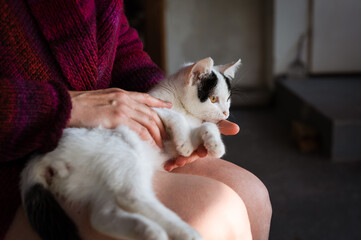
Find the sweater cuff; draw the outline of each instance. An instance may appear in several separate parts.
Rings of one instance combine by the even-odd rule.
[[[41,152],[47,152],[51,151],[55,149],[63,133],[63,129],[66,128],[67,124],[70,119],[71,110],[72,108],[71,99],[67,89],[62,83],[54,82],[50,82],[53,89],[52,93],[54,98],[53,107],[54,110],[48,123],[43,129],[44,138],[43,139],[44,141],[41,148],[38,150]]]

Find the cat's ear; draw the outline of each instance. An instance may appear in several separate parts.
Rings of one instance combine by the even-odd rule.
[[[217,66],[215,67],[218,71],[222,73],[227,77],[231,79],[233,79],[238,69],[241,65],[241,59],[240,59],[237,61],[229,64]]]
[[[193,64],[191,68],[191,71],[187,80],[187,84],[190,85],[194,84],[200,76],[205,75],[211,73],[212,69],[214,65],[214,62],[212,58],[208,57],[208,58],[203,59]]]

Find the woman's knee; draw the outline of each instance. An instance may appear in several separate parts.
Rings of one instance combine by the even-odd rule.
[[[254,239],[268,239],[271,221],[272,215],[272,207],[268,191],[266,187],[261,180],[260,180],[254,175],[246,170],[242,169],[242,179],[243,183],[239,187],[237,191],[245,202],[248,211],[251,224],[251,228]]]
[[[217,199],[217,201],[212,201],[212,205],[206,201],[204,202],[205,208],[203,214],[194,217],[194,219],[190,219],[190,224],[196,227],[204,235],[205,239],[251,239],[251,232],[250,223],[246,207],[243,201],[233,190],[223,183],[213,183],[212,186],[208,186],[208,192],[210,200],[213,199]]]
[[[271,218],[272,212],[272,208],[268,191],[266,187],[260,179],[250,172],[234,164],[224,160],[211,158],[206,158],[185,166],[185,167],[174,170],[180,173],[185,173],[208,177],[214,179],[227,185],[235,191],[244,201],[251,215],[255,208],[257,213],[262,208],[263,219]],[[222,169],[222,171],[217,171],[217,169]]]
[[[251,235],[250,224],[246,208],[244,203],[237,193],[236,193],[228,186],[218,181],[212,179],[196,176],[180,174],[172,174],[167,177],[168,179],[166,187],[161,189],[159,196],[163,203],[178,214],[184,220],[194,227],[203,235],[204,239],[210,240],[217,239],[251,239]],[[164,178],[159,185],[164,185]],[[180,190],[178,187],[179,185],[183,187]],[[170,182],[172,187],[168,189]]]
[[[258,196],[259,206],[260,204],[263,210],[264,208],[265,215],[269,217],[270,218],[272,214],[272,207],[268,190],[264,184],[257,178],[258,180],[255,184],[256,187],[255,188],[256,195]]]
[[[262,181],[257,177],[253,174],[243,169],[243,178],[246,179],[246,183],[248,186],[248,191],[243,191],[243,197],[248,200],[247,201],[247,202],[252,203],[249,207],[256,209],[257,209],[258,214],[264,218],[262,219],[266,219],[270,220],[272,215],[272,207],[268,190]],[[242,185],[242,191],[244,188]]]
[[[211,158],[206,158],[187,165],[181,168],[175,169],[174,172],[197,175],[211,178],[223,183],[233,189],[240,197],[244,202],[247,208],[248,214],[251,224],[253,236],[256,239],[267,239],[269,231],[272,214],[272,208],[267,188],[265,186],[260,179],[250,172],[236,165],[224,160]],[[222,169],[222,171],[218,171],[218,169]]]

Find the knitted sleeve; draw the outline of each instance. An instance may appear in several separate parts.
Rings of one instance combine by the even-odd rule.
[[[55,148],[57,143],[60,138],[70,116],[71,104],[70,97],[64,85],[54,82],[39,82],[4,78],[0,78],[0,161],[7,161],[20,158],[36,150],[43,152],[49,151]]]
[[[119,37],[112,75],[112,87],[119,87],[123,89],[134,91],[147,91],[164,77],[164,75],[160,68],[153,62],[147,53],[143,51],[143,45],[136,31],[132,28],[129,25],[123,10],[121,11],[120,18]]]

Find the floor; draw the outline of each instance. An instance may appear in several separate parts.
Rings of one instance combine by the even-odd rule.
[[[334,240],[353,240],[361,239],[361,161],[349,163],[333,163],[319,153],[300,153],[292,141],[289,124],[283,121],[273,108],[247,110],[233,109],[230,120],[239,124],[241,129],[238,135],[224,137],[227,147],[227,153],[225,158],[249,170],[261,179],[268,188],[273,207],[273,215],[270,236],[270,240]]]

